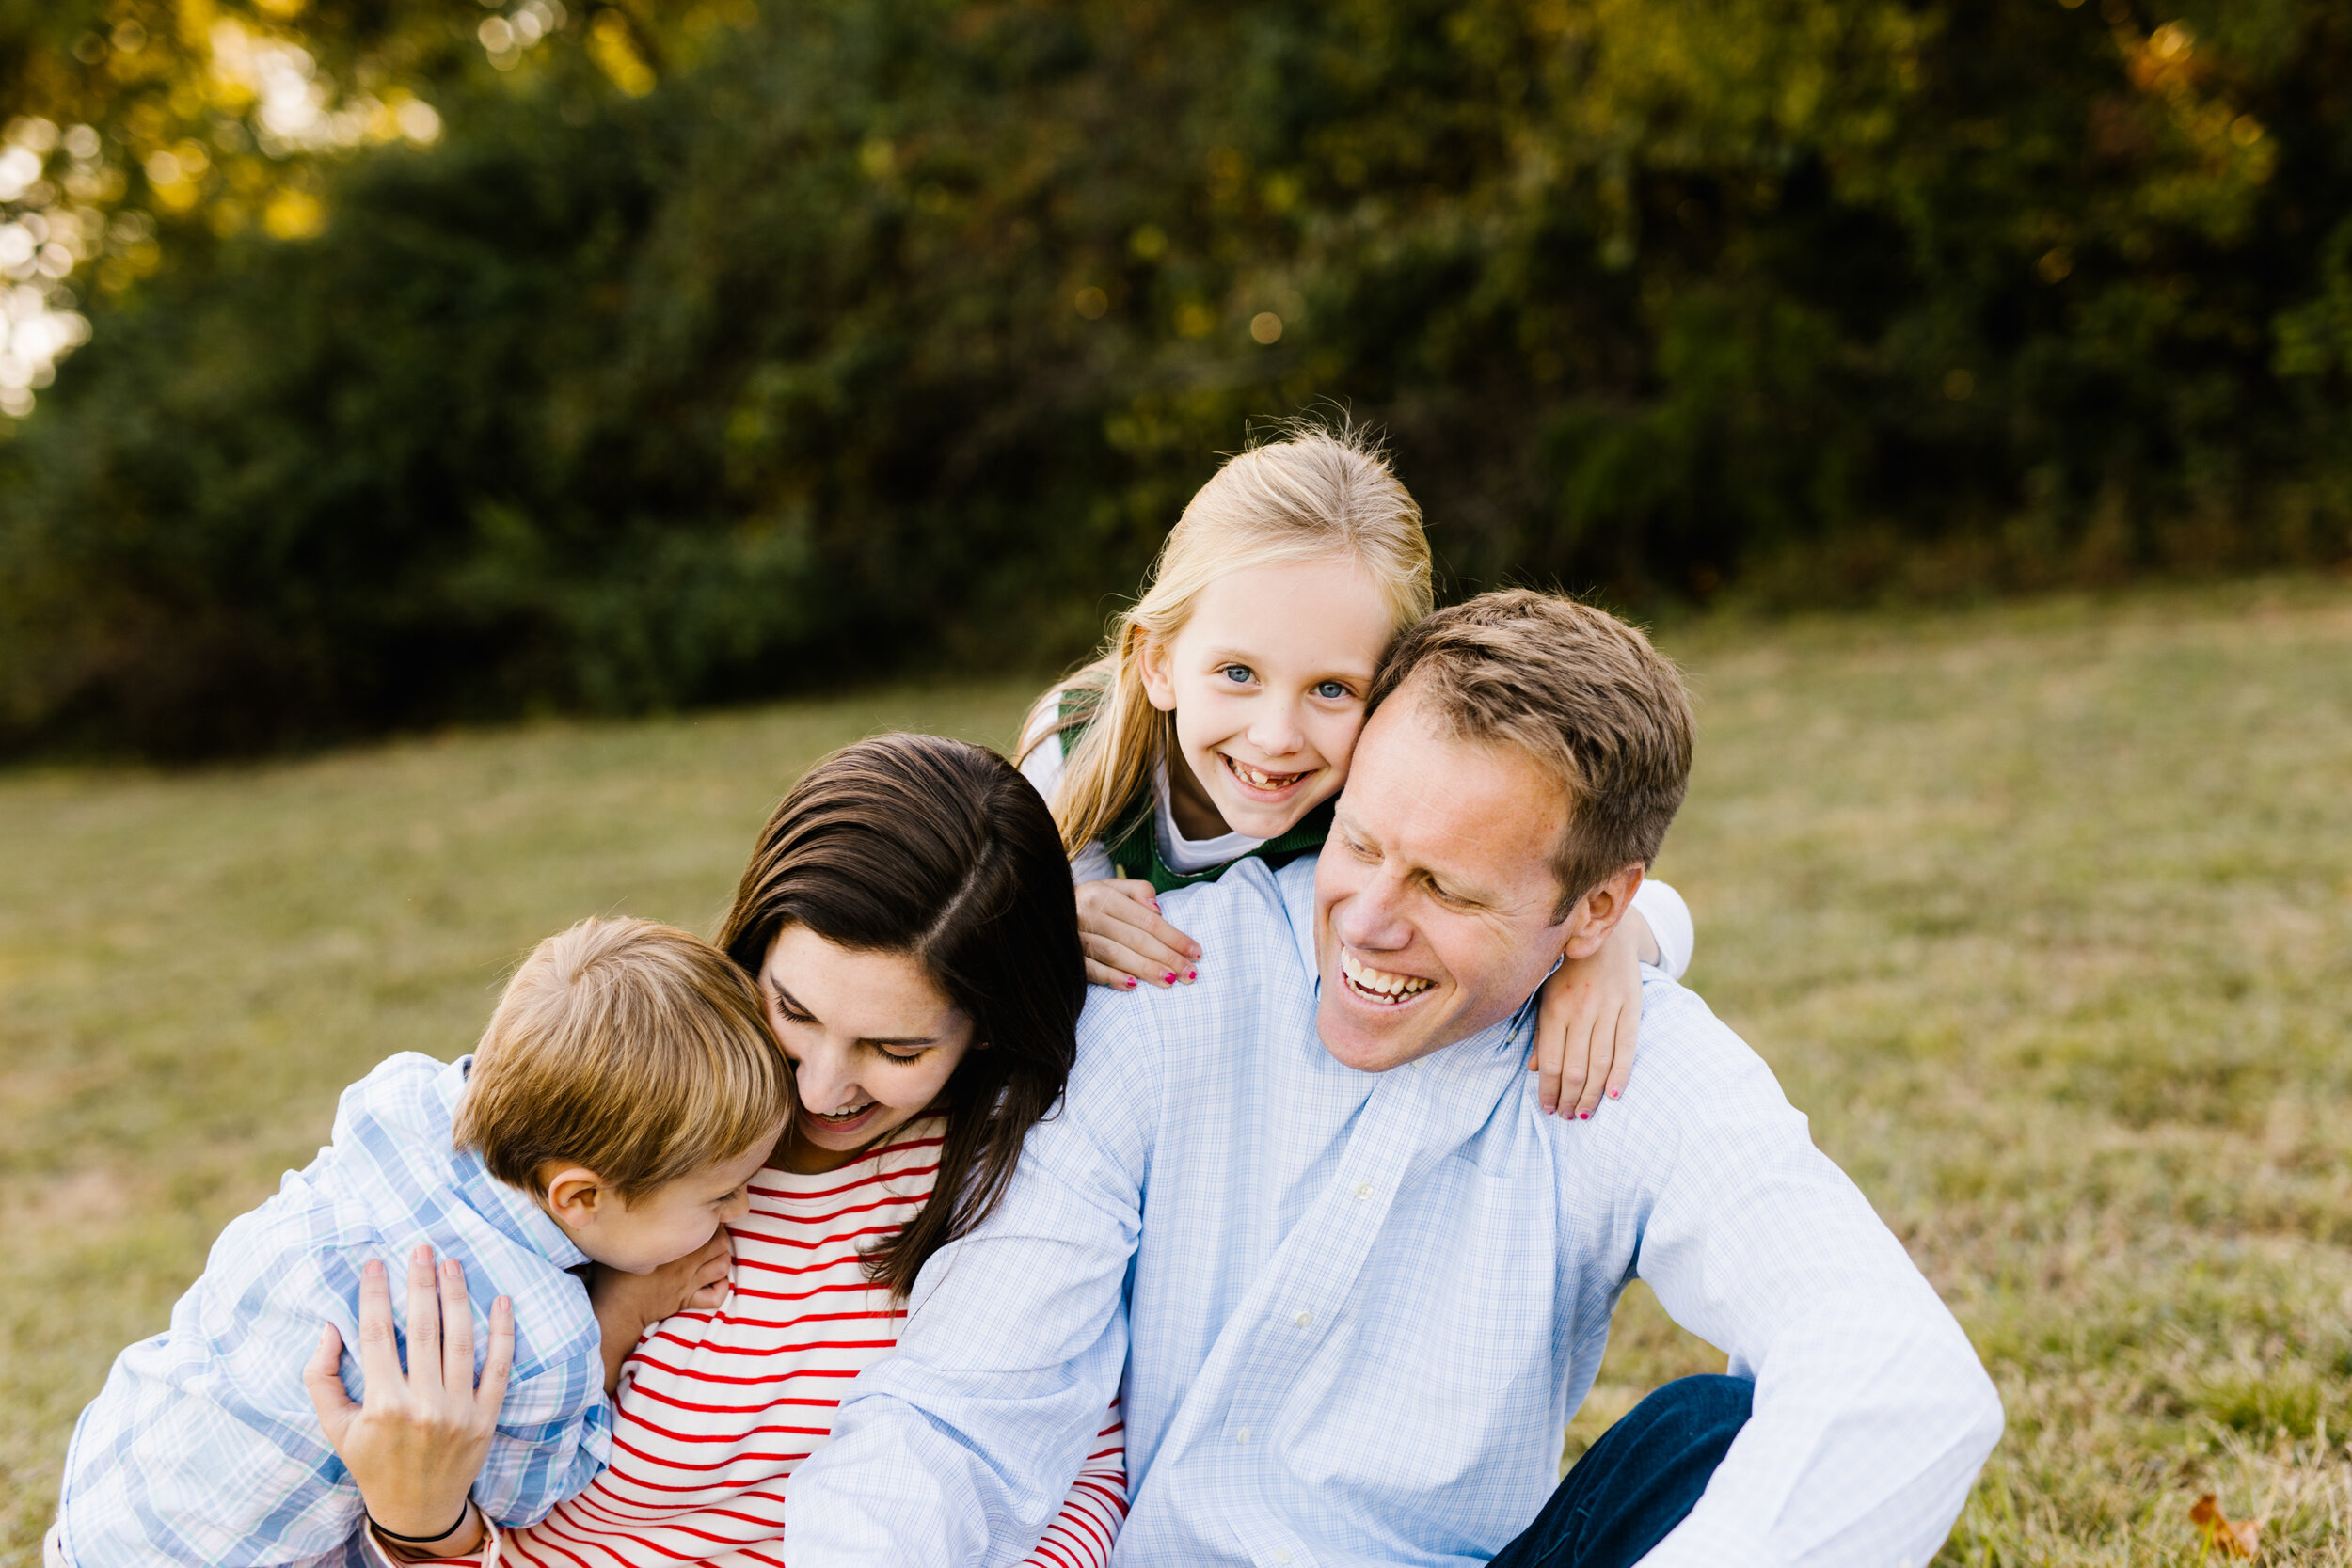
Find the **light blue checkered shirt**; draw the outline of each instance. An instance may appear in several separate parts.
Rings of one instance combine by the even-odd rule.
[[[492,1518],[511,1525],[535,1520],[588,1481],[609,1455],[612,1409],[603,1393],[599,1333],[580,1277],[565,1271],[587,1260],[528,1196],[491,1179],[475,1157],[453,1150],[450,1132],[470,1058],[453,1065],[409,1053],[389,1059],[342,1096],[330,1143],[305,1171],[287,1173],[276,1196],[225,1227],[200,1277],[174,1307],[170,1329],[124,1351],[77,1426],[67,1460],[56,1545],[73,1568],[120,1568],[132,1564],[360,1564],[370,1562],[360,1539],[361,1499],[322,1433],[301,1379],[326,1321],[344,1338],[343,1379],[355,1399],[365,1393],[357,1360],[358,1279],[367,1259],[386,1263],[405,1356],[406,1257],[421,1241],[464,1263],[474,1309],[478,1366],[487,1351],[487,1307],[498,1293],[515,1299],[517,1362],[475,1498]]]
[[[1756,1380],[1755,1412],[1694,1513],[1646,1560],[1655,1565],[1927,1562],[2002,1428],[1998,1400],[1968,1340],[1859,1192],[1812,1144],[1766,1066],[1691,993],[1654,971],[1646,974],[1640,1058],[1627,1095],[1582,1124],[1542,1116],[1525,1062],[1532,1013],[1376,1076],[1340,1066],[1316,1038],[1311,858],[1272,874],[1254,862],[1163,902],[1210,954],[1198,985],[1090,994],[1065,1106],[1033,1132],[1006,1204],[977,1234],[939,1253],[921,1275],[898,1353],[864,1372],[838,1411],[833,1439],[796,1473],[787,1500],[792,1568],[1014,1562],[1052,1515],[1123,1368],[1133,1509],[1113,1561],[1132,1565],[1463,1565],[1485,1562],[1531,1523],[1555,1485],[1564,1426],[1599,1370],[1613,1305],[1629,1278],[1646,1279],[1677,1321],[1729,1353],[1732,1371]]]

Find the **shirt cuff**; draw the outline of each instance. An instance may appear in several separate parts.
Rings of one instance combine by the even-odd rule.
[[[1632,898],[1632,908],[1645,918],[1661,951],[1659,967],[1668,975],[1679,981],[1687,972],[1693,953],[1695,937],[1693,919],[1684,899],[1670,884],[1645,877]]]
[[[501,1560],[499,1528],[478,1508],[485,1532],[485,1540],[470,1553],[463,1556],[414,1559],[396,1556],[381,1539],[373,1524],[363,1519],[362,1538],[371,1568],[421,1568],[425,1564],[464,1565],[468,1568],[495,1568]]]
[[[1072,863],[1072,870],[1073,884],[1114,878],[1119,874],[1101,840],[1088,842]]]

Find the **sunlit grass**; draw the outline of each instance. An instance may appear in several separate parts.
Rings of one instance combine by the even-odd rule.
[[[407,1049],[450,1058],[471,1048],[505,969],[546,934],[585,914],[625,911],[710,931],[723,912],[758,827],[788,781],[823,751],[881,728],[919,726],[1006,744],[1029,688],[1006,684],[621,726],[549,726],[390,746],[280,767],[180,776],[36,772],[0,778],[0,1562],[36,1564],[71,1424],[122,1344],[160,1328],[226,1219],[256,1203],[326,1138],[337,1090],[384,1056]]]
[[[2265,1523],[2266,1561],[2336,1563],[2352,1498],[2352,591],[2293,583],[1913,617],[1690,626],[1668,637],[1702,695],[1699,776],[1661,869],[1691,896],[1702,927],[1693,984],[1758,1048],[1955,1307],[2003,1386],[2010,1426],[1943,1563],[2193,1564],[2201,1556],[2186,1509],[2202,1491]],[[762,816],[788,777],[826,747],[883,725],[912,724],[1002,741],[1026,690],[1009,684],[621,727],[555,726],[389,747],[270,768],[181,777],[41,772],[0,778],[0,1561],[32,1563],[68,1429],[119,1344],[158,1327],[218,1227],[322,1140],[336,1088],[392,1050],[459,1053],[478,1030],[501,970],[540,935],[581,914],[622,910],[709,928]],[[1572,1449],[1663,1377],[1721,1364],[1635,1292]]]

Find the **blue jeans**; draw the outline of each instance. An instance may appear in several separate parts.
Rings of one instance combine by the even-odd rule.
[[[1575,1465],[1532,1526],[1491,1560],[1490,1568],[1630,1568],[1692,1511],[1751,1411],[1754,1386],[1748,1379],[1692,1375],[1658,1388],[1607,1432]]]

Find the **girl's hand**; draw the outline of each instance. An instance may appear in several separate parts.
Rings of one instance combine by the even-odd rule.
[[[723,1226],[700,1250],[642,1275],[598,1264],[592,1268],[589,1289],[590,1304],[599,1324],[607,1395],[616,1392],[621,1368],[649,1327],[680,1311],[715,1309],[723,1303],[730,1282],[732,1259],[731,1235]]]
[[[1128,990],[1139,980],[1164,987],[1193,981],[1202,951],[1197,942],[1162,918],[1152,884],[1141,879],[1104,879],[1076,886],[1077,910],[1089,981]]]
[[[382,1531],[426,1540],[384,1544],[406,1558],[468,1555],[485,1540],[485,1528],[469,1495],[484,1462],[507,1386],[515,1351],[511,1299],[496,1297],[490,1314],[490,1343],[478,1388],[473,1372],[473,1327],[462,1265],[451,1259],[439,1266],[437,1299],[432,1248],[420,1245],[410,1257],[407,1369],[402,1368],[384,1265],[372,1259],[362,1270],[358,1355],[366,1380],[366,1403],[353,1402],[339,1372],[343,1345],[334,1324],[326,1324],[303,1380],[326,1434],[359,1488],[369,1516]]]
[[[1655,961],[1659,950],[1646,922],[1637,911],[1629,911],[1597,952],[1585,958],[1565,960],[1541,988],[1535,1041],[1529,1067],[1539,1073],[1539,1103],[1545,1114],[1557,1113],[1569,1119],[1587,1119],[1603,1098],[1617,1098],[1629,1079],[1635,1054],[1642,1005],[1641,962]]]

